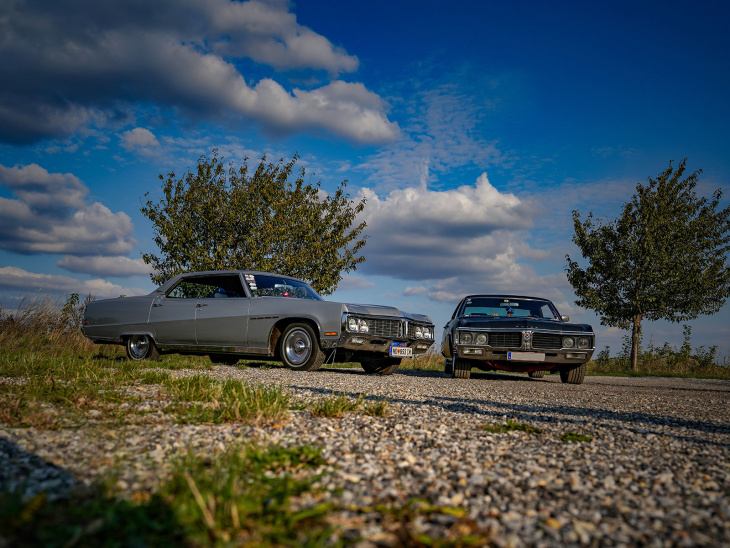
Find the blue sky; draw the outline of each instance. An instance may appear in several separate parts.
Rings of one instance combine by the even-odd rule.
[[[298,151],[301,165],[329,191],[345,178],[352,198],[367,197],[364,219],[368,222],[365,263],[345,278],[331,299],[396,305],[409,311],[427,313],[441,328],[463,294],[482,292],[522,293],[549,297],[573,319],[595,325],[599,344],[618,352],[624,332],[603,327],[591,311],[578,308],[564,273],[565,254],[579,255],[572,243],[571,210],[614,218],[639,184],[686,156],[689,170],[703,169],[698,190],[705,197],[726,186],[730,172],[730,39],[725,27],[730,11],[725,2],[432,2],[378,1],[362,2],[185,0],[99,2],[95,0],[30,1],[10,0],[0,4],[0,302],[11,311],[19,298],[42,289],[61,296],[76,292],[104,297],[145,293],[154,288],[140,254],[153,251],[151,225],[139,210],[143,195],[160,196],[158,174],[183,173],[215,148],[229,161],[288,158]],[[730,349],[730,306],[718,314],[693,321],[693,344]],[[659,322],[645,325],[645,341],[682,343],[682,325]]]

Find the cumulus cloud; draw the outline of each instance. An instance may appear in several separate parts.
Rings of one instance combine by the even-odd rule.
[[[542,295],[552,287],[567,287],[565,276],[549,277],[538,275],[528,261],[547,259],[549,252],[532,248],[527,240],[538,211],[535,202],[509,193],[501,192],[490,183],[486,174],[481,174],[473,184],[442,191],[429,189],[424,185],[392,191],[382,197],[370,189],[361,189],[360,196],[368,199],[362,217],[367,223],[368,242],[366,249],[367,260],[360,269],[364,272],[420,282],[405,289],[404,296],[426,295],[429,299],[440,302],[454,302],[471,292],[534,290]],[[562,298],[562,293],[552,291],[553,295]]]
[[[153,133],[145,128],[139,128],[140,127],[124,132],[121,136],[122,144],[128,151],[136,148],[159,147],[159,142]]]
[[[366,278],[360,276],[350,275],[343,275],[342,279],[338,285],[338,290],[343,290],[364,289],[374,287],[375,283],[371,281]]]
[[[138,275],[149,275],[152,271],[152,267],[144,262],[142,259],[132,259],[122,256],[111,257],[105,256],[79,257],[74,256],[66,256],[56,263],[58,266],[71,272],[102,276],[126,277]]]
[[[126,255],[137,242],[131,237],[133,226],[130,217],[124,212],[113,213],[100,202],[89,203],[85,201],[88,190],[80,180],[71,174],[50,173],[36,163],[26,166],[7,167],[0,164],[0,184],[9,189],[15,198],[0,198],[0,248],[20,253],[55,253],[77,255]]]
[[[62,294],[77,293],[81,295],[91,295],[97,297],[117,297],[121,295],[141,295],[150,292],[140,288],[125,287],[108,282],[102,279],[80,280],[65,276],[35,273],[16,267],[0,267],[0,288],[25,293],[34,293],[40,290]]]
[[[129,110],[133,105],[152,103],[191,115],[258,122],[264,130],[275,132],[326,131],[360,143],[391,142],[399,133],[398,125],[387,120],[384,101],[360,84],[335,80],[320,88],[288,90],[269,77],[250,84],[238,70],[234,60],[246,57],[279,69],[325,70],[331,75],[357,69],[358,60],[308,28],[299,25],[287,2],[212,0],[165,0],[153,3],[142,3],[131,0],[109,3],[87,0],[8,2],[0,5],[0,55],[5,61],[0,96],[0,140],[18,144],[67,135],[92,122],[100,124]],[[139,127],[125,138],[131,146],[149,136]]]

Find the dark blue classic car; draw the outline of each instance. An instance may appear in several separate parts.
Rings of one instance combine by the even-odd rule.
[[[470,378],[472,366],[486,371],[497,370],[517,372],[527,372],[531,378],[542,378],[546,372],[559,373],[562,383],[581,384],[584,380],[586,365],[595,350],[595,336],[591,325],[568,323],[569,318],[559,314],[553,303],[545,299],[507,295],[472,295],[466,297],[459,303],[444,330],[442,352],[445,357],[445,372],[456,378]]]

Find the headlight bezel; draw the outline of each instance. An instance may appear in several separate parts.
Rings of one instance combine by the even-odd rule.
[[[356,316],[348,316],[346,322],[346,329],[348,333],[369,333],[369,326],[368,322],[365,318],[361,318]]]
[[[567,335],[562,337],[562,344],[563,348],[575,348],[576,346],[576,337],[571,335]]]

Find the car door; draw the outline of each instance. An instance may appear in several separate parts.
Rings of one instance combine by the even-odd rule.
[[[197,344],[201,346],[213,346],[236,347],[242,351],[246,344],[249,314],[250,299],[245,295],[239,273],[227,275],[208,276],[204,281],[214,289],[197,300],[195,311],[195,328]]]
[[[161,345],[181,345],[190,346],[196,344],[195,331],[195,320],[197,297],[191,296],[185,296],[178,290],[177,292],[155,298],[150,311],[149,323],[154,331],[156,342]]]

